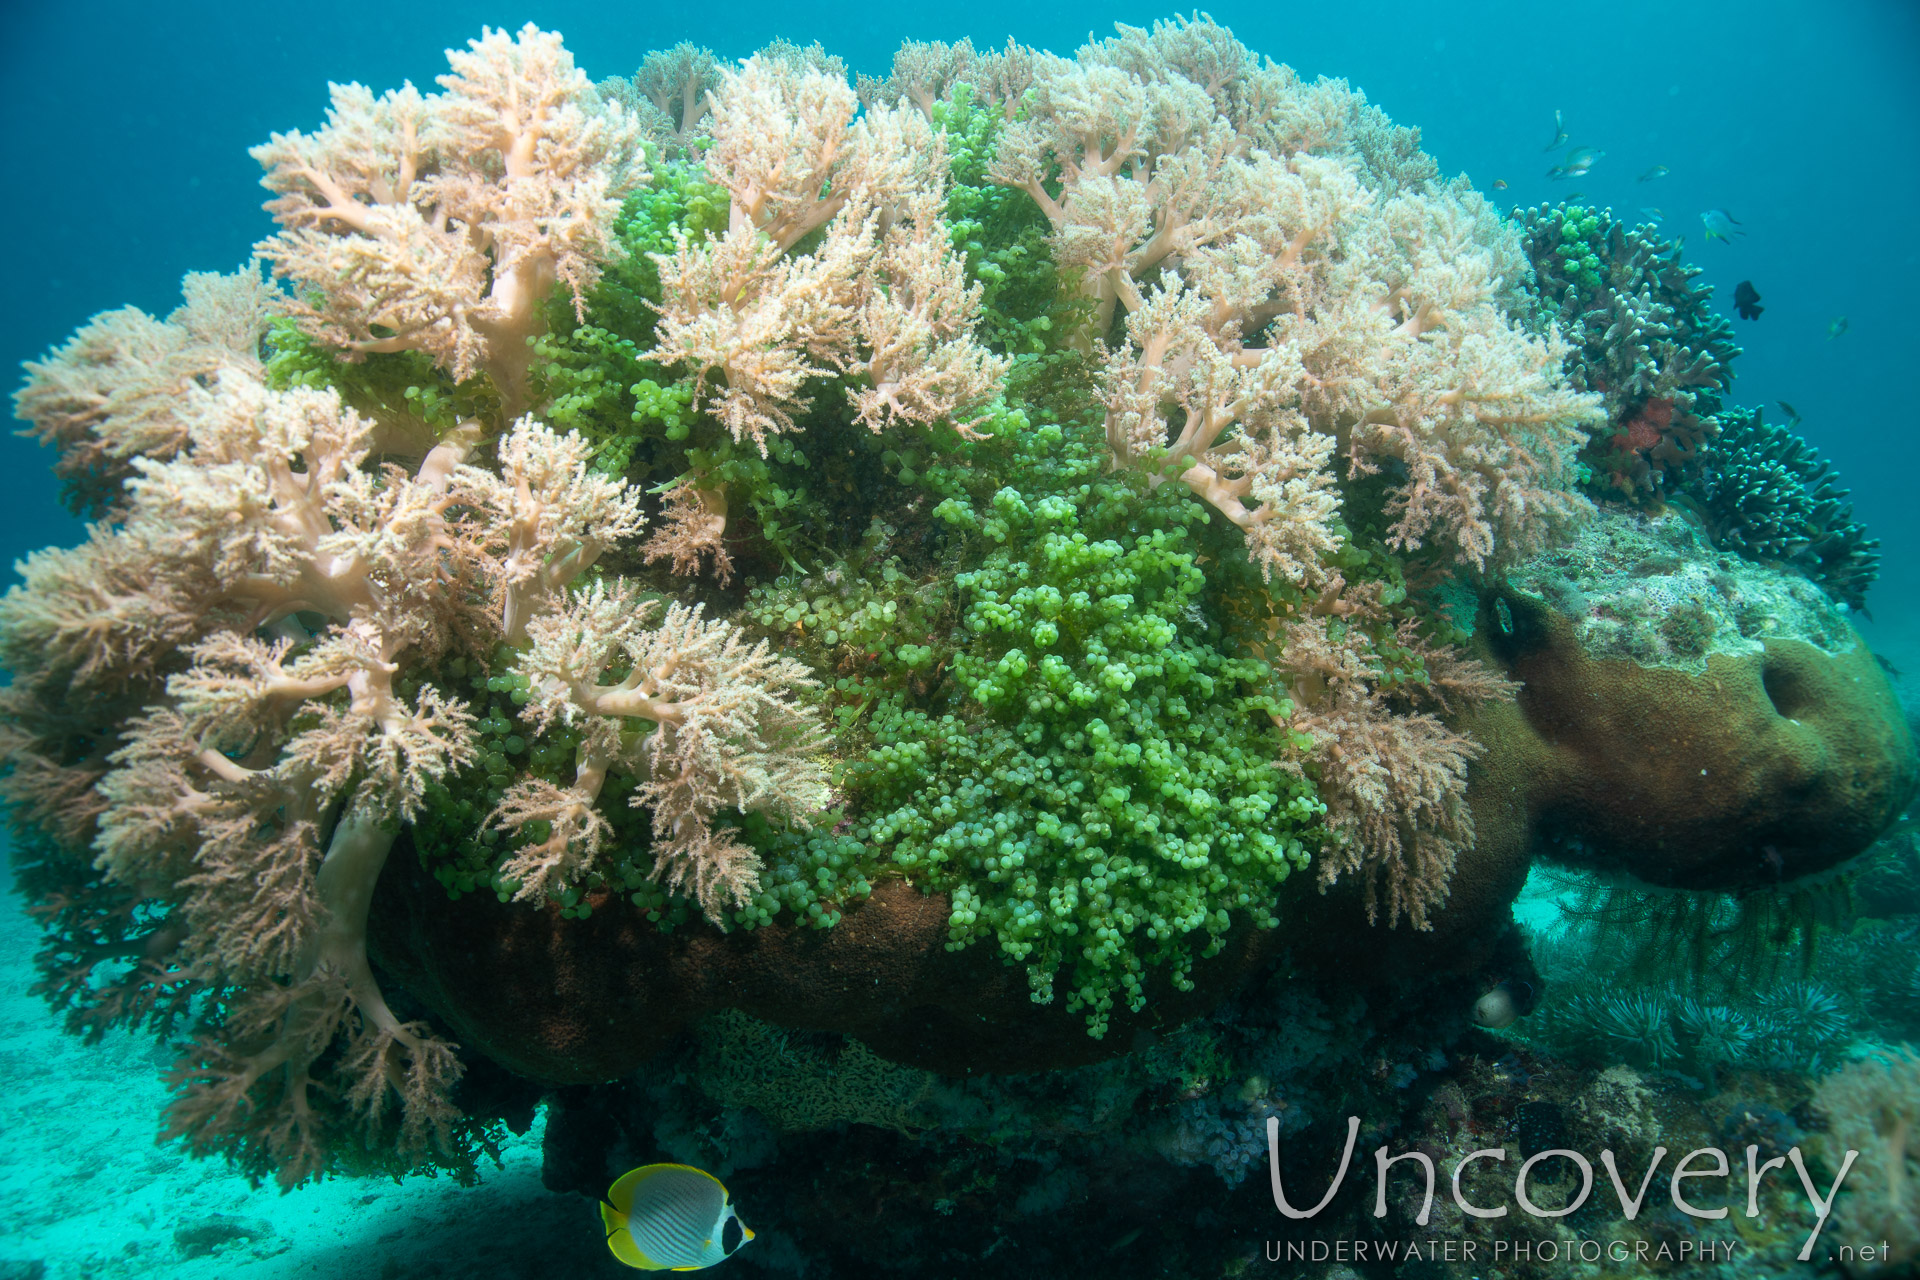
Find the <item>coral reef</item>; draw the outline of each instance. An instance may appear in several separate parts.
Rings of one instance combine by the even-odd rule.
[[[1286,966],[1183,1027],[1141,1037],[1135,1053],[1078,1068],[1030,1074],[958,1076],[911,1070],[877,1061],[843,1036],[788,1032],[733,1012],[709,1017],[690,1038],[612,1088],[563,1091],[549,1113],[546,1177],[551,1187],[597,1194],[606,1172],[661,1154],[709,1168],[730,1168],[729,1186],[756,1209],[755,1225],[817,1265],[890,1275],[965,1267],[970,1274],[1010,1277],[1070,1269],[1093,1240],[1117,1275],[1153,1275],[1178,1258],[1198,1274],[1230,1274],[1251,1243],[1228,1223],[1275,1219],[1265,1171],[1269,1115],[1282,1125],[1288,1177],[1325,1179],[1317,1137],[1344,1109],[1360,1110],[1382,1125],[1454,1064],[1436,1046],[1460,1033],[1465,1010],[1434,1006],[1435,987],[1418,987],[1378,1012],[1353,993],[1322,999]],[[1334,1235],[1353,1224],[1344,1211],[1302,1228]],[[1168,1207],[1167,1220],[1142,1221],[1143,1202]]]
[[[1709,308],[1710,286],[1694,283],[1702,268],[1682,263],[1678,245],[1659,236],[1652,223],[1630,228],[1607,211],[1564,205],[1514,211],[1533,270],[1532,286],[1540,324],[1556,328],[1569,345],[1568,381],[1578,388],[1603,393],[1607,426],[1596,432],[1586,458],[1600,491],[1633,497],[1671,491],[1677,482],[1697,473],[1701,447],[1717,435],[1721,397],[1732,385],[1731,361],[1738,355],[1730,323]]]
[[[1566,205],[1513,211],[1534,271],[1528,283],[1537,323],[1567,338],[1566,375],[1571,386],[1602,392],[1608,426],[1595,432],[1581,459],[1594,493],[1647,505],[1667,499],[1701,511],[1714,546],[1758,562],[1793,567],[1849,607],[1860,608],[1878,569],[1878,545],[1857,521],[1830,465],[1789,426],[1768,426],[1761,411],[1726,406],[1736,356],[1731,324],[1708,305],[1712,287],[1692,282],[1702,269],[1684,262],[1680,246],[1659,236],[1651,224],[1630,228],[1606,211]]]
[[[1790,427],[1765,424],[1761,410],[1730,410],[1720,415],[1721,432],[1706,449],[1699,475],[1687,490],[1697,494],[1715,545],[1758,561],[1790,565],[1821,585],[1836,599],[1858,609],[1878,572],[1879,540],[1867,537],[1830,465]]]
[[[1493,625],[1479,633],[1507,675],[1525,684],[1512,711],[1496,706],[1468,722],[1501,766],[1529,779],[1524,806],[1557,857],[1624,870],[1653,884],[1697,888],[1775,885],[1834,866],[1867,847],[1906,807],[1920,778],[1905,717],[1873,655],[1831,603],[1797,577],[1757,569],[1709,551],[1684,519],[1610,512],[1573,543],[1520,566],[1493,600]],[[1483,832],[1490,813],[1474,805]]]
[[[118,361],[90,424],[71,405],[85,343],[37,369],[22,407],[64,424],[45,429],[102,486],[124,470],[111,524],[95,525],[82,548],[37,554],[7,601],[0,641],[11,671],[8,793],[16,819],[60,846],[41,868],[65,931],[92,937],[60,980],[65,997],[105,1021],[173,1020],[203,997],[169,1125],[197,1151],[227,1151],[247,1172],[293,1184],[354,1157],[348,1134],[363,1131],[374,1161],[469,1163],[480,1141],[447,1099],[462,1070],[450,1044],[393,1012],[365,956],[366,911],[400,825],[417,819],[458,772],[491,763],[483,725],[440,678],[498,645],[518,645],[541,682],[535,720],[587,716],[571,790],[529,776],[494,793],[497,819],[539,842],[502,867],[504,880],[547,898],[597,851],[606,826],[591,806],[609,772],[639,773],[633,796],[663,823],[656,868],[704,902],[752,890],[754,855],[713,832],[714,811],[814,811],[824,796],[808,712],[788,700],[798,670],[676,605],[659,618],[618,588],[566,595],[609,544],[633,537],[643,518],[624,481],[587,474],[584,443],[524,418],[500,430],[364,418],[330,388],[271,389],[243,346],[270,307],[285,307],[348,360],[399,348],[423,350],[458,379],[486,369],[505,405],[521,397],[528,337],[556,280],[580,296],[594,281],[616,193],[629,181],[626,120],[600,110],[556,38],[528,27],[516,39],[490,32],[453,58],[444,96],[338,89],[326,131],[279,137],[260,152],[285,230],[261,248],[320,301],[264,300],[258,280],[190,283],[196,294],[144,362]],[[618,651],[624,679],[595,685]],[[139,327],[125,312],[94,329]]]
[[[280,230],[256,247],[291,293],[259,276],[189,277],[186,306],[166,320],[109,312],[32,367],[16,403],[94,527],[82,547],[37,552],[0,608],[4,797],[47,942],[45,990],[82,1031],[137,1024],[185,1037],[172,1132],[285,1185],[343,1170],[471,1169],[543,1087],[594,1115],[594,1084],[640,1072],[674,1151],[729,1134],[742,1170],[796,1136],[846,1130],[846,1152],[928,1126],[1006,1160],[1012,1131],[1101,1134],[1132,1113],[1170,1188],[1250,1179],[1265,1121],[1305,1125],[1356,1071],[1381,1098],[1441,1064],[1481,990],[1527,981],[1505,925],[1535,840],[1669,884],[1734,887],[1821,870],[1863,848],[1907,801],[1917,768],[1883,676],[1841,618],[1786,573],[1709,554],[1671,518],[1630,525],[1577,492],[1580,450],[1604,411],[1588,352],[1535,325],[1523,237],[1341,81],[1304,82],[1199,15],[1054,54],[915,44],[858,92],[826,51],[781,43],[731,66],[684,45],[596,87],[552,32],[482,32],[429,94],[336,85],[325,125],[256,148]],[[1656,344],[1636,413],[1717,379]],[[1091,1185],[1087,1172],[1051,1162],[1019,1190],[1036,1220]],[[1410,978],[1430,1007],[1399,1036],[1368,1025],[1366,987],[1390,1010]],[[964,1155],[919,1190],[958,1205],[998,1175]],[[1704,1010],[1690,1037],[1732,1062],[1739,1028]],[[1083,1071],[995,1090],[926,1075]],[[775,1096],[745,1063],[802,1064]]]

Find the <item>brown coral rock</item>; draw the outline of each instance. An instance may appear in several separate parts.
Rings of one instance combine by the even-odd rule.
[[[1767,638],[1756,652],[1707,654],[1703,672],[1593,655],[1584,648],[1564,614],[1525,605],[1514,608],[1514,631],[1494,644],[1510,675],[1527,683],[1515,707],[1476,726],[1494,756],[1523,761],[1527,812],[1559,853],[1575,861],[1621,869],[1652,883],[1695,889],[1757,888],[1827,869],[1862,851],[1912,799],[1920,772],[1911,735],[1887,679],[1861,639],[1835,653],[1799,637]]]
[[[609,1081],[629,1074],[705,1013],[732,1007],[783,1026],[850,1033],[890,1060],[957,1074],[978,1070],[1027,1071],[1079,1065],[1125,1052],[1139,1033],[1176,1026],[1208,1009],[1270,952],[1274,934],[1241,926],[1218,957],[1194,963],[1194,990],[1178,992],[1163,980],[1149,983],[1150,999],[1141,1016],[1116,1009],[1104,1040],[1088,1037],[1083,1014],[1033,1003],[1024,968],[1001,963],[988,946],[947,951],[948,898],[885,882],[828,931],[788,925],[723,934],[703,923],[664,933],[621,899],[599,902],[585,921],[473,894],[452,903],[409,851],[398,851],[386,867],[375,899],[369,942],[376,963],[431,1009],[461,1043],[530,1078],[554,1085]]]

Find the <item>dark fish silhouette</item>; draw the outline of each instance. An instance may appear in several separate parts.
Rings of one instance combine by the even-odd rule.
[[[1758,320],[1765,308],[1760,305],[1761,296],[1750,280],[1743,280],[1737,285],[1734,296],[1735,307],[1741,319]]]
[[[1789,420],[1789,426],[1801,422],[1801,415],[1791,404],[1780,399],[1777,403]]]

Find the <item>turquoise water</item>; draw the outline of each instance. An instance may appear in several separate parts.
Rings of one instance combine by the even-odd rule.
[[[1693,268],[1739,349],[1724,407],[1760,408],[1829,461],[1883,558],[1863,608],[1806,566],[1806,528],[1790,553],[1743,550],[1702,489],[1667,502],[1593,488],[1609,533],[1480,573],[1381,542],[1410,463],[1391,453],[1375,486],[1340,472],[1359,556],[1338,566],[1434,631],[1403,649],[1381,621],[1365,695],[1406,725],[1490,743],[1401,834],[1460,847],[1450,926],[1367,925],[1353,866],[1330,897],[1314,893],[1313,791],[1339,794],[1325,757],[1251,784],[1218,761],[1308,747],[1274,735],[1266,697],[1310,702],[1340,681],[1271,643],[1281,624],[1311,622],[1334,650],[1371,615],[1321,576],[1312,590],[1260,584],[1234,533],[1179,484],[1114,481],[1087,358],[1128,347],[1124,326],[1015,345],[993,336],[1027,400],[982,411],[989,444],[931,430],[922,454],[851,419],[858,371],[817,367],[802,426],[858,462],[725,454],[742,582],[698,566],[688,586],[616,546],[600,567],[706,608],[824,677],[823,725],[780,785],[844,809],[810,837],[761,794],[708,805],[742,824],[767,876],[724,939],[640,857],[653,820],[610,802],[603,878],[489,915],[519,884],[473,832],[510,770],[567,785],[580,743],[531,718],[552,679],[490,641],[414,672],[470,700],[487,736],[475,759],[420,793],[423,817],[379,882],[373,962],[396,1013],[464,1046],[459,1151],[443,1160],[392,1157],[395,1120],[335,1149],[326,1176],[284,1193],[158,1135],[176,1051],[122,1027],[89,1044],[35,993],[40,930],[25,912],[69,890],[26,841],[0,937],[0,1278],[623,1275],[597,1233],[594,1202],[626,1167],[673,1160],[720,1175],[758,1239],[720,1271],[796,1275],[1533,1276],[1576,1272],[1513,1244],[1597,1240],[1745,1250],[1680,1257],[1695,1274],[1901,1276],[1920,1250],[1920,1116],[1904,1127],[1920,1077],[1920,861],[1910,831],[1913,687],[1920,665],[1920,531],[1909,493],[1920,462],[1906,388],[1920,260],[1906,227],[1920,187],[1909,153],[1920,110],[1920,22],[1909,4],[1626,5],[1595,12],[1506,4],[1214,8],[1242,44],[1312,77],[1342,77],[1503,214],[1561,203],[1608,210]],[[273,231],[248,147],[322,121],[328,82],[427,86],[483,24],[556,30],[591,79],[632,74],[646,54],[688,40],[730,63],[778,39],[821,43],[855,75],[884,76],[903,38],[1055,51],[1171,15],[1135,6],[755,6],[656,12],[561,4],[427,9],[350,3],[316,11],[88,4],[0,13],[0,114],[20,182],[0,207],[0,351],[10,366],[41,358],[97,313],[124,305],[167,316],[187,271],[231,272]],[[1147,999],[1102,962],[1026,953],[1013,850],[1047,868],[1069,773],[1093,703],[1180,758],[1157,794],[1095,733],[1088,777],[1124,790],[1201,853],[1165,884],[1242,849],[1296,868],[1223,880],[1166,955],[1115,926],[1116,953],[1146,956]],[[1795,1260],[1806,1207],[1779,1183],[1757,1228],[1664,1207],[1636,1226],[1600,1203],[1559,1224],[1471,1221],[1446,1208],[1445,1172],[1474,1148],[1620,1150],[1636,1170],[1652,1145],[1745,1147],[1806,1148],[1825,1186],[1850,1143],[1869,1153],[1817,1256]],[[606,421],[655,424],[593,464],[656,495],[674,482],[687,420],[710,455],[732,448],[706,390],[577,338],[555,304],[580,398],[522,405],[604,443]],[[1011,598],[1037,657],[1060,609],[1012,595],[1014,582],[1063,598],[1097,580],[1109,621],[1117,693],[1029,678],[982,619]],[[32,439],[0,440],[5,559],[86,537]],[[1350,1113],[1365,1118],[1349,1188],[1305,1228],[1275,1212],[1267,1161],[1317,1188]],[[1417,698],[1448,643],[1521,688],[1515,714]],[[1375,1145],[1441,1165],[1442,1218],[1429,1229],[1406,1182],[1372,1214]],[[1284,1242],[1474,1241],[1472,1260],[1287,1259]],[[453,395],[446,373],[385,356],[308,380],[365,395],[385,369]],[[1120,560],[1044,561],[1052,501]],[[140,708],[104,713],[75,694],[65,751],[84,757]],[[623,276],[589,319],[630,340],[654,323]],[[1128,872],[1105,856],[1084,884],[1091,935]],[[1010,860],[963,890],[967,837],[942,845],[941,821]],[[1556,297],[1503,296],[1516,328],[1543,335]],[[877,892],[892,859],[939,900]],[[275,635],[303,646],[326,622],[310,608]],[[695,229],[703,206],[682,191],[657,206]],[[1668,1273],[1632,1252],[1589,1274]],[[921,902],[971,904],[950,937]],[[1549,177],[1580,146],[1601,152],[1583,176]],[[1301,664],[1276,686],[1238,663],[1287,661]],[[1052,764],[1007,755],[1058,731]],[[1760,319],[1733,316],[1741,281],[1762,295]],[[1707,212],[1730,213],[1742,236],[1709,240]],[[93,833],[63,852],[83,881]],[[621,674],[650,660],[637,649],[600,663]],[[991,248],[1026,209],[974,233]],[[881,768],[826,775],[871,748]],[[55,736],[38,706],[5,714]],[[1739,1170],[1711,1193],[1740,1209]],[[1416,757],[1376,751],[1398,781]],[[730,649],[713,680],[751,667]]]

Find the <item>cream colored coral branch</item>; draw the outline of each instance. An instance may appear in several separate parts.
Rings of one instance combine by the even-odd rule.
[[[1467,185],[1438,183],[1414,143],[1336,81],[1305,85],[1288,70],[1256,58],[1204,16],[1120,33],[1069,58],[1035,57],[1025,117],[1003,131],[992,177],[1029,194],[1053,224],[1052,251],[1095,305],[1092,325],[1075,339],[1088,352],[1110,332],[1116,307],[1128,313],[1128,343],[1107,355],[1108,429],[1119,461],[1194,456],[1193,489],[1243,528],[1255,498],[1307,530],[1331,515],[1330,494],[1317,477],[1319,453],[1288,446],[1317,437],[1336,440],[1353,476],[1405,471],[1390,487],[1388,542],[1407,551],[1433,544],[1474,567],[1533,549],[1553,528],[1586,510],[1573,492],[1574,458],[1599,410],[1594,398],[1568,392],[1559,373],[1563,347],[1525,334],[1513,315],[1524,266],[1515,233]],[[1250,551],[1297,580],[1325,538]],[[1253,408],[1297,423],[1274,438],[1235,424]],[[1220,363],[1264,380],[1252,399]]]
[[[1296,350],[1286,347],[1270,348],[1258,364],[1243,368],[1227,355],[1205,327],[1210,308],[1197,293],[1161,288],[1128,317],[1129,346],[1113,356],[1104,381],[1108,441],[1116,463],[1139,468],[1155,486],[1174,476],[1246,533],[1248,552],[1269,579],[1276,573],[1299,585],[1321,580],[1320,558],[1338,545],[1332,525],[1340,503],[1329,464],[1336,443],[1331,436],[1314,433],[1296,408],[1302,371]]]
[[[653,564],[666,559],[675,575],[696,576],[710,560],[713,574],[723,586],[732,579],[732,559],[725,542],[729,503],[723,486],[703,487],[691,476],[678,481],[666,491],[660,526],[644,545],[644,563]]]
[[[795,695],[817,684],[801,663],[773,654],[765,642],[749,645],[737,628],[675,603],[662,610],[623,584],[609,588],[597,582],[559,611],[537,617],[529,627],[530,646],[514,669],[529,678],[534,695],[526,710],[537,724],[578,724],[608,752],[614,766],[642,779],[631,802],[651,811],[657,875],[671,888],[685,891],[718,923],[727,908],[750,897],[758,883],[759,856],[717,824],[722,811],[763,812],[802,824],[826,803],[825,732]],[[615,747],[628,723],[646,729],[634,745]]]
[[[1444,710],[1511,698],[1519,687],[1448,649],[1428,644],[1409,622],[1388,633],[1395,645],[1422,658],[1430,674],[1427,685],[1389,681],[1373,632],[1384,622],[1377,588],[1348,592],[1337,578],[1330,582],[1319,613],[1277,627],[1274,661],[1283,672],[1298,711],[1281,725],[1309,736],[1317,788],[1327,807],[1326,823],[1334,838],[1318,858],[1322,890],[1344,876],[1358,875],[1370,921],[1383,912],[1391,925],[1404,914],[1416,930],[1429,928],[1431,914],[1445,903],[1455,862],[1475,841],[1475,827],[1465,797],[1469,765],[1485,751],[1481,744],[1413,704],[1421,699]]]
[[[563,436],[531,418],[522,418],[497,445],[498,471],[463,466],[449,481],[461,503],[486,513],[475,530],[472,541],[485,549],[486,575],[498,598],[500,632],[508,643],[521,643],[532,614],[554,602],[567,586],[593,565],[608,548],[637,535],[644,525],[639,496],[623,482],[588,470],[592,447],[574,431]]]
[[[161,322],[132,307],[98,315],[43,360],[26,362],[27,382],[14,394],[15,414],[28,423],[27,433],[61,452],[55,470],[67,483],[74,505],[97,512],[120,508],[134,457],[171,458],[186,442],[190,425],[182,413],[191,389],[210,384],[229,371],[244,379],[261,377],[260,343],[269,321],[287,302],[263,277],[256,265],[227,276],[191,272],[183,282],[184,303]]]
[[[969,285],[942,217],[948,164],[943,137],[911,106],[876,106],[855,118],[859,103],[840,75],[760,55],[725,77],[713,96],[713,145],[704,157],[707,171],[731,196],[731,222],[724,236],[700,241],[681,235],[672,252],[656,254],[663,290],[654,360],[685,365],[696,374],[697,403],[718,418],[738,441],[750,440],[765,453],[769,436],[797,430],[795,414],[810,406],[809,380],[848,374],[865,375],[867,385],[851,392],[857,415],[876,431],[895,424],[949,422],[966,432],[998,389],[1008,366],[972,335],[981,289]],[[798,253],[799,241],[818,234],[816,246]]]
[[[284,228],[257,248],[299,286],[298,312],[308,330],[352,359],[373,352],[421,349],[460,380],[487,371],[513,413],[526,402],[527,340],[542,330],[541,305],[557,284],[566,286],[580,311],[602,265],[620,252],[611,227],[623,194],[648,176],[638,152],[639,125],[625,109],[595,92],[555,35],[528,25],[513,37],[489,29],[465,51],[451,51],[441,93],[423,96],[410,86],[379,96],[359,85],[335,86],[326,126],[314,134],[276,134],[252,153],[268,172],[262,183],[279,196],[267,206]]]

